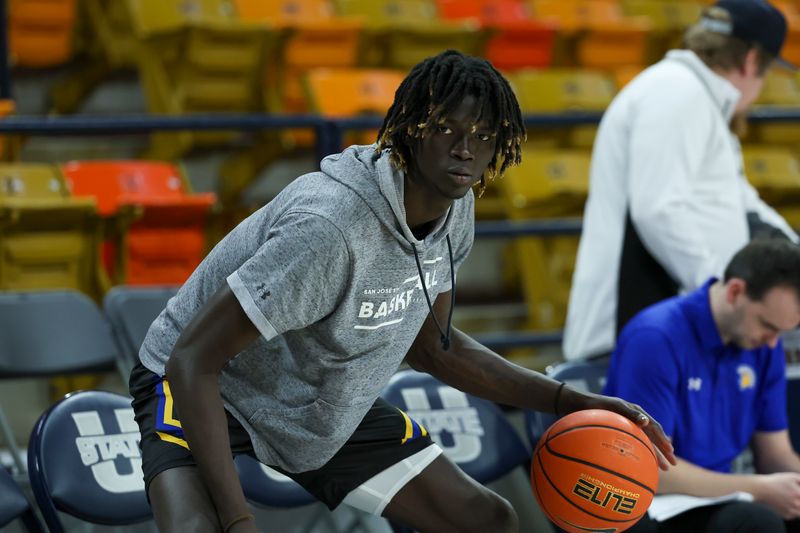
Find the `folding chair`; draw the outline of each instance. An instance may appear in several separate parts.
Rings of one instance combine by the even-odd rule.
[[[108,292],[104,299],[103,308],[112,326],[113,332],[118,344],[124,370],[128,374],[139,359],[138,354],[150,325],[166,306],[168,300],[177,293],[178,287],[141,287],[117,286]]]
[[[45,533],[28,500],[20,488],[9,473],[4,469],[0,467],[0,529],[16,520],[20,520],[28,533]]]
[[[131,525],[151,519],[151,512],[145,494],[139,445],[140,436],[129,397],[102,391],[80,391],[68,395],[45,412],[38,420],[31,435],[28,459],[31,485],[38,505],[51,533],[66,533],[58,512],[65,513],[86,522],[108,525]]]
[[[447,456],[478,483],[485,484],[497,480],[522,465],[528,465],[530,458],[529,452],[519,435],[497,406],[491,402],[465,393],[444,384],[428,374],[409,370],[396,373],[391,379],[381,396],[390,403],[405,411],[409,417],[425,427]],[[396,531],[407,531],[400,527],[393,525]]]
[[[245,496],[252,503],[256,505],[269,508],[286,509],[309,505],[319,502],[316,498],[288,477],[262,464],[256,460],[246,455],[240,455],[235,458],[235,463]],[[330,513],[326,508],[310,515],[299,531],[312,531],[319,522],[323,520],[328,531],[337,531],[336,525]]]
[[[0,292],[0,379],[47,377],[68,374],[98,372],[113,369],[118,360],[118,353],[108,324],[97,306],[86,296],[75,291],[48,291],[44,292]],[[25,466],[9,425],[1,408],[0,411],[0,427],[20,472],[25,472]]]
[[[564,382],[576,390],[600,393],[604,386],[610,361],[606,358],[563,362],[546,368],[546,374],[553,379]],[[544,433],[557,419],[554,414],[530,411],[526,415],[526,428],[533,449],[537,444],[539,439]]]

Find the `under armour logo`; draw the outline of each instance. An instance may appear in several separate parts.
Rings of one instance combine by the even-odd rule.
[[[139,446],[140,434],[131,408],[114,409],[114,413],[120,433],[107,434],[97,411],[75,412],[72,417],[81,436],[76,438],[75,442],[84,465],[90,466],[94,477],[100,487],[111,493],[121,493],[143,491],[144,487]],[[130,461],[130,473],[120,475],[114,461],[120,456]]]
[[[702,378],[689,378],[688,381],[688,390],[691,391],[700,391],[702,386]]]
[[[407,408],[407,414],[426,428],[430,434],[432,439],[437,442],[451,460],[457,463],[466,463],[474,460],[481,454],[481,437],[485,434],[475,407],[470,407],[465,393],[450,387],[438,387],[438,394],[444,409],[432,409],[425,390],[421,388],[402,389],[402,395]],[[443,432],[449,433],[452,444],[447,446],[442,437]]]

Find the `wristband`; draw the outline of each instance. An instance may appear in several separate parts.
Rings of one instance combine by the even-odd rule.
[[[560,396],[564,387],[566,383],[565,382],[561,382],[556,391],[554,401],[554,409],[553,411],[556,416],[560,416],[558,410]]]

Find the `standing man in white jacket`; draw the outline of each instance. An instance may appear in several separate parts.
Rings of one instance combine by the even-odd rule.
[[[719,276],[734,253],[758,234],[780,235],[797,242],[797,236],[780,215],[762,201],[744,176],[740,145],[733,131],[760,93],[766,72],[775,62],[792,67],[778,58],[786,33],[786,21],[781,12],[764,0],[721,0],[705,10],[699,22],[686,32],[684,50],[671,50],[663,60],[643,72],[619,93],[602,118],[593,152],[589,195],[584,214],[584,224],[571,291],[563,348],[567,360],[606,355],[612,350],[619,330],[642,308],[678,293],[697,289],[709,276]]]

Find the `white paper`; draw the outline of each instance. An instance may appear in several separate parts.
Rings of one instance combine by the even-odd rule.
[[[679,494],[675,494],[659,495],[655,496],[648,510],[648,514],[653,520],[662,521],[669,519],[691,509],[732,501],[753,501],[753,496],[749,493],[740,491],[717,497],[697,497]]]

